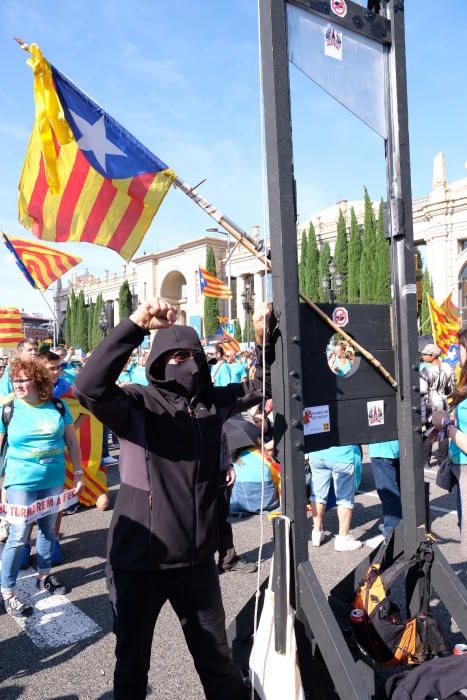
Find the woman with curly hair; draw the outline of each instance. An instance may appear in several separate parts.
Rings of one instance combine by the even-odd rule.
[[[11,418],[7,427],[0,417],[0,447],[7,433],[8,446],[5,459],[6,473],[4,486],[9,504],[27,506],[40,499],[58,495],[63,489],[65,478],[65,448],[67,446],[74,469],[74,487],[77,495],[82,488],[81,455],[70,412],[64,402],[62,410],[53,400],[53,380],[47,368],[38,360],[17,358],[11,365],[10,372],[14,394]],[[32,606],[18,598],[14,592],[23,548],[28,539],[33,524],[11,524],[9,535],[2,554],[1,590],[6,612],[15,617],[32,614]],[[65,588],[55,576],[50,574],[52,550],[55,539],[55,522],[57,517],[56,513],[37,518],[38,533],[36,542],[38,579],[37,588],[50,594],[65,592]]]

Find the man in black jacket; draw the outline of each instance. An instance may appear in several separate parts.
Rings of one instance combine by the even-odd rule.
[[[226,640],[225,619],[214,555],[217,545],[216,499],[219,483],[224,476],[219,469],[222,423],[242,407],[246,395],[262,390],[263,364],[260,345],[263,339],[263,327],[268,328],[270,313],[267,304],[253,317],[257,344],[256,380],[222,387],[213,387],[206,359],[196,331],[192,327],[175,325],[177,310],[161,299],[153,298],[141,305],[129,318],[122,321],[95,350],[76,380],[75,389],[79,401],[119,437],[121,483],[108,536],[108,585],[114,612],[114,629],[116,636],[116,661],[114,689],[116,700],[145,698],[154,626],[162,605],[169,600],[181,623],[187,643],[208,700],[244,698],[244,689],[239,671],[234,666]],[[157,330],[146,366],[149,386],[131,385],[119,387],[115,383],[128,358],[150,330]],[[265,363],[266,395],[270,395],[269,361],[273,349],[267,344]]]

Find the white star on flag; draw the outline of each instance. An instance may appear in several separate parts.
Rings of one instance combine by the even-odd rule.
[[[107,138],[104,115],[93,124],[91,124],[77,114],[70,110],[70,113],[75,123],[82,135],[77,142],[77,144],[81,150],[93,152],[95,157],[102,169],[106,172],[106,155],[118,155],[126,157],[126,154],[122,151],[111,141]]]

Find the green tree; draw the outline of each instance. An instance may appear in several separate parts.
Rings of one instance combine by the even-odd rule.
[[[364,201],[365,205],[364,222],[363,243],[360,264],[360,273],[359,282],[361,303],[370,303],[375,300],[376,288],[376,242],[374,214],[371,200],[365,186],[364,191]]]
[[[87,310],[85,304],[83,290],[80,290],[77,300],[76,311],[76,339],[75,344],[81,348],[84,352],[88,352],[87,333],[88,333],[87,326]]]
[[[360,229],[353,206],[351,209],[350,232],[348,250],[348,269],[347,292],[349,303],[359,303],[359,288],[360,266],[360,262],[362,247]]]
[[[234,335],[235,339],[239,342],[242,342],[242,331],[240,323],[238,319],[235,320],[234,329]]]
[[[391,272],[390,249],[389,242],[385,239],[384,234],[383,207],[383,201],[381,200],[379,208],[378,218],[376,228],[376,277],[375,300],[378,303],[391,303]]]
[[[96,307],[95,303],[90,303],[87,309],[87,351],[92,350],[94,346],[94,336],[93,338],[94,333],[95,307]]]
[[[313,301],[318,301],[321,287],[321,282],[319,272],[319,263],[320,255],[316,239],[315,229],[311,221],[308,235],[307,250],[306,273],[305,289],[303,290],[306,296]]]
[[[423,278],[422,293],[422,299],[419,323],[419,331],[421,335],[429,334],[431,330],[429,309],[427,296],[428,294],[432,295],[432,287],[431,280],[428,268],[425,267]]]
[[[336,286],[336,301],[341,302],[347,302],[347,288],[348,284],[347,280],[348,274],[348,247],[345,221],[341,210],[340,209],[337,227],[337,233],[334,257],[334,261],[336,268],[336,275],[339,274],[342,276],[342,283],[340,287]]]
[[[74,346],[77,344],[76,335],[77,313],[77,297],[73,289],[72,289],[71,293],[68,298],[69,306],[69,312],[68,309],[68,302],[67,305],[66,329],[67,333],[67,346]]]
[[[219,304],[217,298],[209,297],[205,296],[204,301],[204,335],[206,336],[216,334],[219,326]],[[206,255],[206,270],[212,274],[217,276],[216,266],[214,252],[212,247],[208,247]]]
[[[307,238],[307,234],[306,230],[303,230],[301,238],[301,247],[299,269],[299,290],[305,294],[306,294],[306,275],[307,253],[307,249],[308,243]]]
[[[119,291],[118,303],[119,307],[119,316],[120,320],[127,317],[131,315],[133,308],[133,301],[131,292],[127,279],[122,284]]]
[[[331,260],[330,247],[328,242],[326,241],[323,246],[320,253],[319,260],[319,278],[320,286],[319,297],[319,301],[323,302],[327,302],[328,298],[327,293],[322,283],[323,276],[329,276],[329,264]]]
[[[93,317],[93,327],[92,344],[92,348],[94,348],[99,344],[102,339],[103,335],[100,326],[100,318],[101,314],[104,309],[104,305],[103,301],[102,294],[99,294],[96,300]]]
[[[67,303],[65,323],[65,345],[68,347],[72,346],[71,328],[71,301],[69,295],[67,298]]]

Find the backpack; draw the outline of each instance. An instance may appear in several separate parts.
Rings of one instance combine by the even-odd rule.
[[[14,412],[14,399],[13,399],[3,404],[2,409],[1,416],[5,430],[2,443],[0,450],[0,460],[4,461],[8,443],[8,427],[11,422]],[[54,406],[63,418],[65,415],[65,404],[61,399],[53,398],[51,400]]]
[[[432,562],[434,557],[432,542],[429,538],[420,544],[414,556],[408,560],[397,560],[391,565],[385,568],[384,561],[390,538],[389,536],[379,551],[358,587],[353,603],[353,608],[363,611],[363,616],[351,616],[353,632],[358,644],[378,663],[385,666],[394,666],[400,664],[419,664],[436,656],[450,653],[450,649],[437,622],[429,613],[429,606]],[[414,616],[404,620],[398,607],[390,598],[390,589],[395,580],[406,569],[406,601],[410,600],[419,579],[423,577],[423,589],[419,613]]]

